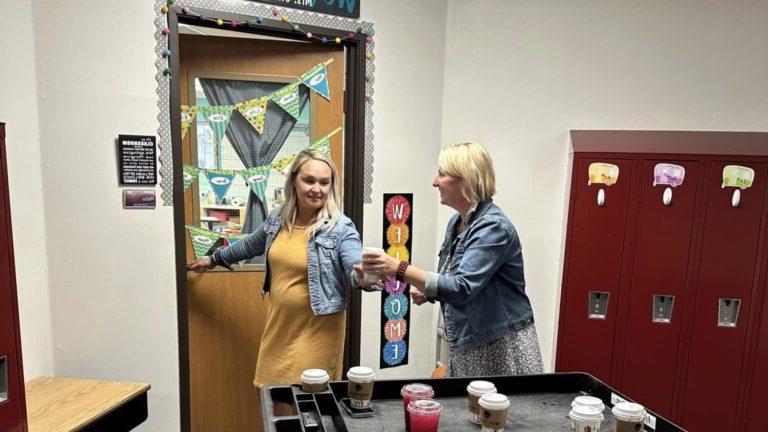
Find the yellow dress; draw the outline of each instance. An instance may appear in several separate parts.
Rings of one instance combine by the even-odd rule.
[[[270,385],[299,383],[302,371],[311,368],[325,369],[333,381],[340,379],[343,362],[346,316],[345,312],[316,316],[310,307],[307,264],[307,251],[308,237],[305,227],[295,227],[289,236],[287,229],[280,230],[268,253],[270,276],[269,304],[265,329],[261,342],[254,380],[254,385],[261,387]]]

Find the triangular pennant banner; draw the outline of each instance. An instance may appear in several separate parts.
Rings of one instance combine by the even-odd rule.
[[[183,172],[183,177],[184,191],[186,191],[194,181],[198,180],[200,169],[197,167],[185,164],[183,167],[184,171]]]
[[[195,120],[198,110],[198,106],[193,106],[181,105],[181,121],[182,141],[187,133],[190,127],[191,123]]]
[[[285,175],[288,175],[287,170],[291,163],[292,163],[296,156],[295,154],[286,156],[273,162],[271,167]]]
[[[264,128],[264,122],[268,97],[264,95],[264,97],[253,99],[236,105],[237,109],[256,130],[259,134],[263,134]]]
[[[306,75],[302,76],[302,82],[325,98],[330,101],[329,87],[327,77],[327,73],[325,64],[322,64],[307,73]]]
[[[221,201],[226,194],[232,184],[232,180],[234,177],[234,172],[227,170],[205,170],[205,174],[209,181],[219,201]]]
[[[208,124],[213,129],[215,142],[219,143],[225,134],[234,106],[230,105],[223,106],[208,106],[200,107],[199,110],[206,119]]]
[[[217,233],[193,226],[186,226],[195,252],[196,259],[200,259],[209,253],[216,243],[219,237]]]
[[[327,155],[325,156],[331,157],[330,142],[330,136],[325,136],[309,146],[308,148],[321,151]]]
[[[270,173],[270,166],[262,166],[239,171],[239,173],[245,181],[245,182],[254,192],[263,203],[266,203],[266,197],[265,193]]]
[[[300,115],[299,83],[295,82],[279,89],[270,95],[272,101],[273,101],[296,119],[298,119]]]

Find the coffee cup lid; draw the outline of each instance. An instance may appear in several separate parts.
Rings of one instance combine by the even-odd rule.
[[[430,414],[434,414],[442,412],[442,406],[439,402],[429,399],[421,399],[419,400],[412,400],[408,405],[407,410],[411,413]]]
[[[581,421],[602,421],[604,417],[602,413],[596,408],[589,406],[575,406],[569,413],[569,417],[574,420]]]
[[[574,408],[578,406],[584,406],[596,408],[599,412],[603,411],[605,407],[601,399],[591,396],[577,396],[572,402],[571,406]]]
[[[641,405],[636,403],[630,402],[620,402],[615,405],[612,409],[613,415],[618,418],[625,421],[643,421],[645,418],[646,412],[645,408]]]
[[[363,251],[382,252],[385,250],[381,247],[367,246],[363,248]]]
[[[509,407],[510,403],[508,399],[505,395],[498,393],[486,393],[481,396],[479,400],[479,405],[486,409],[501,409]]]
[[[494,384],[488,381],[477,380],[469,383],[466,390],[470,393],[476,396],[480,396],[486,393],[496,393],[496,388]]]
[[[375,378],[375,374],[372,368],[364,366],[356,366],[349,369],[347,373],[347,378],[351,380],[353,379],[360,380],[371,380]]]
[[[301,377],[302,382],[309,383],[323,383],[329,381],[329,375],[325,370],[321,369],[307,369],[302,372]]]
[[[401,390],[401,396],[409,396],[412,398],[432,398],[434,395],[434,391],[431,386],[425,384],[417,383],[411,383],[403,386]]]

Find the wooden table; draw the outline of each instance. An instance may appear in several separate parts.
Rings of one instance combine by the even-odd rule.
[[[42,377],[25,384],[29,432],[86,431],[126,431],[130,430],[147,419],[147,393],[150,388],[150,384],[51,377]]]

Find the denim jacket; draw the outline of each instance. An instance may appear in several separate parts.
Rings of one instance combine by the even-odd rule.
[[[346,309],[346,295],[344,283],[345,275],[349,277],[355,288],[356,273],[352,266],[361,263],[362,249],[360,238],[352,221],[342,214],[335,226],[318,230],[308,243],[307,258],[309,294],[311,307],[315,315],[332,314]],[[216,250],[212,256],[215,263],[226,267],[231,263],[268,253],[271,245],[281,229],[280,210],[272,212],[256,230],[245,238],[228,247]],[[262,294],[266,294],[270,288],[269,260],[267,258]]]
[[[460,215],[456,214],[450,220],[439,255],[440,274],[431,273],[427,275],[426,296],[442,302],[448,341],[451,349],[460,352],[491,341],[523,328],[533,322],[533,312],[525,290],[522,250],[515,228],[499,207],[489,198],[469,212],[465,229],[454,239],[455,229],[460,221]],[[455,248],[451,257],[451,250],[455,241]]]

